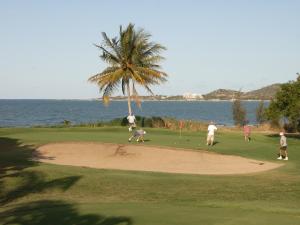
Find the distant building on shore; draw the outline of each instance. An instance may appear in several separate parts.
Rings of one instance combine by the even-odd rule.
[[[198,100],[203,99],[203,95],[195,93],[184,93],[183,96],[184,99],[189,100]]]

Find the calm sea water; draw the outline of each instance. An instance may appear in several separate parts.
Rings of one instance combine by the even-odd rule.
[[[116,118],[127,116],[127,102],[118,101],[112,102],[107,108],[99,101],[77,100],[0,100],[0,127],[24,127],[40,125],[55,125],[61,123],[65,120],[68,120],[75,124],[100,121],[107,121]],[[133,110],[135,115],[146,116],[162,116],[171,117],[179,119],[185,119],[205,121],[213,120],[218,124],[233,125],[232,112],[232,102],[228,101],[221,101],[217,102],[209,101],[186,102],[180,101],[150,101],[142,103],[142,108],[137,108],[133,103]],[[243,103],[247,111],[247,116],[250,123],[255,124],[255,112],[259,102],[247,101]]]

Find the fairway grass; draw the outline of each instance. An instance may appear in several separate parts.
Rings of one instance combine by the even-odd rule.
[[[78,224],[82,225],[95,224],[99,225],[136,224],[148,225],[217,224],[273,224],[277,225],[288,224],[295,225],[300,224],[300,138],[288,138],[290,160],[286,162],[280,161],[284,166],[274,170],[257,174],[216,176],[173,174],[146,172],[134,172],[115,170],[108,170],[56,165],[35,162],[30,160],[32,154],[39,145],[56,142],[80,141],[117,143],[126,144],[129,134],[125,127],[107,128],[0,128],[0,224],[46,224]],[[256,159],[277,162],[276,157],[279,137],[269,134],[253,134],[253,141],[249,143],[244,142],[242,134],[235,132],[219,132],[216,138],[217,144],[212,147],[205,146],[205,132],[184,132],[181,138],[177,132],[160,129],[147,129],[147,133],[145,145],[162,146],[192,149],[196,151],[207,150],[223,154],[236,155]]]

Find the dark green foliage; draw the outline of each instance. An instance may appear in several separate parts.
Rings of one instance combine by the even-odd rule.
[[[66,127],[67,126],[71,125],[71,121],[68,120],[64,120],[63,123]]]
[[[165,127],[165,122],[164,118],[158,117],[149,117],[135,116],[136,120],[136,125],[139,127]],[[83,123],[78,125],[74,125],[74,127],[94,127],[113,126],[127,126],[128,124],[127,116],[122,118],[117,118],[107,122],[99,121],[101,122],[89,123]],[[59,126],[53,126],[56,127],[61,127]]]
[[[142,127],[163,127],[165,126],[165,122],[163,118],[159,117],[146,117],[136,116],[136,122],[137,126]]]
[[[119,126],[123,124],[123,119],[121,118],[117,118],[115,119],[114,119],[110,121],[106,122],[102,122],[103,125],[115,126]]]
[[[151,118],[143,118],[143,122],[142,120],[143,124],[142,122],[142,127],[152,127],[153,123],[152,125],[152,121]]]
[[[127,117],[124,117],[123,119],[122,117],[121,126],[125,126],[129,124],[128,123]]]
[[[156,128],[157,127],[164,127],[165,125],[165,121],[160,117],[152,117],[152,121]]]
[[[139,126],[141,126],[141,125],[143,118],[144,117],[139,116],[135,116],[136,120],[136,124]]]
[[[246,119],[246,110],[243,106],[240,99],[241,94],[240,94],[241,92],[237,94],[236,98],[233,103],[232,108],[234,124],[238,126],[242,126],[245,123]]]
[[[280,120],[284,121],[282,125],[284,127],[290,131],[294,131],[298,129],[299,132],[300,120],[300,75],[296,81],[292,81],[281,85],[281,90],[277,92],[275,99],[271,102],[266,112],[266,115],[269,120],[279,123]]]
[[[279,115],[280,113],[274,102],[274,100],[272,99],[269,106],[265,111],[266,120],[267,119],[268,119],[270,123],[273,127],[277,127],[281,126],[279,124],[280,115]]]
[[[265,122],[265,113],[264,102],[263,100],[261,101],[260,102],[256,110],[256,120],[258,124],[261,124]]]
[[[140,121],[138,121],[138,125],[142,127],[165,127],[165,120],[163,118],[159,117],[153,117],[149,118],[145,117],[142,117]]]

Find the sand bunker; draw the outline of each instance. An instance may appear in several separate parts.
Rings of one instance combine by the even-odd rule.
[[[202,151],[197,152],[193,151],[154,147],[149,147],[142,145],[124,145],[112,144],[90,143],[58,143],[41,146],[38,150],[39,154],[39,161],[56,164],[77,166],[97,168],[142,171],[150,171],[172,173],[203,174],[244,174],[264,171],[276,168],[282,165],[281,164],[254,160],[236,156],[230,156]]]

